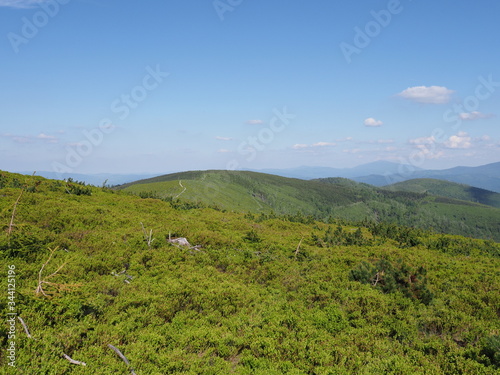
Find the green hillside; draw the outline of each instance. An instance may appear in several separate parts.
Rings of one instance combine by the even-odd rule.
[[[121,186],[117,188],[145,197],[154,197],[170,201],[181,198],[194,204],[200,203],[235,212],[274,213],[285,215],[308,215],[321,220],[331,218],[359,221],[367,220],[430,229],[443,233],[449,233],[500,241],[500,209],[469,202],[437,197],[422,193],[399,191],[392,191],[340,178],[321,179],[309,181],[253,172],[239,171],[193,171],[166,175]]]
[[[361,225],[336,220],[311,222],[304,216],[279,216],[271,214],[233,213],[181,200],[145,199],[119,191],[0,172],[0,257],[4,275],[4,297],[0,301],[0,309],[4,317],[15,313],[19,319],[0,325],[0,372],[8,374],[250,374],[450,374],[494,375],[500,370],[500,244],[451,235],[440,235],[390,224],[367,222]],[[181,236],[191,243],[185,247],[170,241]],[[183,176],[182,185],[188,189],[192,186]],[[434,200],[427,205],[448,204]],[[293,189],[293,181],[284,189]]]
[[[403,191],[419,193],[426,193],[456,199],[474,202],[495,207],[500,208],[500,193],[496,193],[491,191],[470,186],[442,180],[430,179],[415,179],[393,184],[385,187],[392,191]]]

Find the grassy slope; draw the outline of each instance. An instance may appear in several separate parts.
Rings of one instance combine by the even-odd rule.
[[[327,232],[339,225],[294,223],[278,218],[270,219],[206,209],[179,210],[160,200],[144,199],[98,188],[91,188],[92,195],[74,195],[60,182],[3,173],[0,182],[0,221],[4,224],[0,239],[0,260],[6,275],[7,265],[16,266],[16,308],[36,340],[28,339],[19,323],[17,327],[17,369],[9,373],[49,374],[128,373],[127,366],[107,345],[115,345],[125,354],[137,374],[362,374],[383,373],[406,374],[494,374],[498,371],[485,354],[485,340],[498,334],[500,295],[500,247],[496,244],[453,236],[421,235],[421,245],[403,249],[393,240],[371,235],[365,227],[361,234],[371,245],[327,245]],[[412,267],[424,266],[427,270],[428,286],[435,298],[428,306],[399,294],[384,294],[367,285],[350,280],[349,272],[362,261],[370,262],[383,258],[395,263],[399,258]],[[56,252],[41,274],[47,276],[66,264],[50,281],[69,287],[58,291],[55,285],[43,285],[50,297],[35,294],[39,270],[55,247]],[[204,246],[197,250],[182,249],[167,243],[168,234],[186,237],[192,243]],[[25,183],[27,188],[17,204],[12,234],[7,233],[14,205]],[[62,353],[87,363],[87,367],[72,365],[62,357]],[[154,238],[151,249],[145,242],[141,222]],[[6,325],[1,325],[2,348],[6,348]],[[6,357],[0,358],[0,371],[6,371]],[[355,227],[343,226],[343,232],[354,233]],[[0,308],[5,317],[6,301],[2,298]]]
[[[197,171],[166,175],[118,187],[132,193],[168,198],[178,197],[190,201],[213,205],[232,211],[265,212],[273,211],[282,214],[294,214],[298,212],[304,215],[312,215],[318,218],[333,217],[352,221],[373,220],[394,222],[398,224],[430,229],[445,233],[451,233],[500,241],[500,209],[449,199],[436,202],[435,197],[413,192],[390,191],[340,178],[323,179],[310,181],[288,178],[253,172],[229,171]]]
[[[490,191],[470,186],[442,180],[430,179],[414,179],[387,186],[386,188],[393,191],[404,191],[420,193],[427,193],[450,198],[475,202],[500,208],[500,194]]]

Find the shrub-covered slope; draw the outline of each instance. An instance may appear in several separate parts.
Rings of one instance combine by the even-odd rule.
[[[301,215],[283,217],[270,214],[231,213],[181,202],[141,198],[109,190],[1,172],[0,187],[0,261],[6,279],[10,269],[16,287],[11,299],[2,297],[0,305],[4,318],[12,306],[30,331],[30,339],[18,319],[14,339],[8,338],[9,324],[1,325],[0,372],[10,374],[160,374],[495,374],[499,373],[500,247],[494,242],[449,235],[439,235],[383,223],[315,222]],[[10,367],[5,349],[15,341],[15,367]],[[183,247],[168,240],[184,236],[191,244]],[[71,363],[64,355],[83,363],[87,366]],[[119,357],[113,348],[120,351],[129,364]]]

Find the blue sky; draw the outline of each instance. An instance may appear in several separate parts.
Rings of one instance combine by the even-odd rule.
[[[162,173],[196,169],[285,168],[306,165],[315,166],[350,167],[378,160],[402,162],[423,168],[438,169],[461,165],[473,166],[500,161],[500,43],[500,3],[495,0],[441,0],[338,1],[192,0],[151,0],[142,2],[123,0],[0,0],[0,169],[12,171],[42,170],[81,173]]]

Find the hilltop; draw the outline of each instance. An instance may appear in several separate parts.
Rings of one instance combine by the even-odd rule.
[[[405,191],[419,193],[426,193],[456,199],[484,204],[494,207],[500,208],[500,193],[478,188],[463,184],[440,180],[432,179],[414,179],[389,185],[384,188],[393,191]]]
[[[428,170],[410,165],[386,161],[377,161],[350,168],[339,168],[304,166],[295,168],[281,169],[266,169],[258,171],[286,177],[305,179],[312,179],[338,177],[353,179],[355,181],[377,186],[384,186],[403,181],[415,179],[429,178],[449,181],[468,185],[500,193],[500,162],[492,163],[475,167],[464,167],[460,166],[441,170]]]
[[[457,234],[500,241],[500,209],[462,200],[441,196],[404,191],[393,191],[341,178],[332,178],[312,180],[305,180],[247,171],[221,171],[214,170],[175,173],[138,181],[116,188],[145,197],[153,197],[169,200],[180,198],[195,204],[199,203],[237,212],[268,213],[272,212],[283,215],[303,215],[322,220],[332,218],[359,221],[365,220],[383,222],[434,230],[439,232]]]
[[[16,324],[16,373],[37,374],[129,373],[144,374],[343,374],[384,373],[492,375],[498,373],[499,360],[500,246],[494,242],[433,233],[389,224],[310,221],[307,217],[229,212],[186,201],[144,198],[109,189],[0,172],[0,221],[4,223],[0,238],[0,257],[16,287],[7,304],[3,298],[0,309],[4,317],[11,306],[26,325]],[[0,328],[3,348],[11,343],[5,323]],[[191,245],[181,246],[173,238],[185,238]],[[0,358],[0,367],[7,370],[6,355]],[[115,348],[127,359],[119,358]]]

